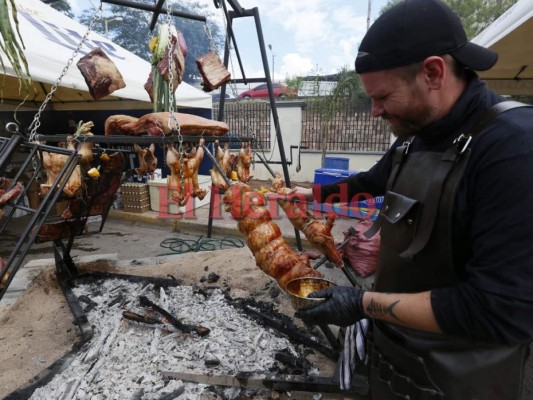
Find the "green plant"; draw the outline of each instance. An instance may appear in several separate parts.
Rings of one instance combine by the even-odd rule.
[[[11,64],[16,75],[22,84],[28,91],[31,83],[31,79],[27,61],[24,52],[25,48],[22,37],[18,28],[18,24],[17,11],[15,5],[15,0],[0,0],[0,50]],[[4,76],[6,71],[5,64],[0,56],[0,61]],[[11,24],[13,19],[14,26]]]

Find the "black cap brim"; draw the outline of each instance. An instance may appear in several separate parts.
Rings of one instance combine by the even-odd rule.
[[[451,51],[451,55],[459,62],[465,66],[475,71],[485,71],[493,67],[496,63],[498,59],[498,54],[491,50],[473,43],[469,42],[457,50]]]

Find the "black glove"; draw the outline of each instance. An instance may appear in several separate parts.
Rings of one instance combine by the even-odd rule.
[[[365,291],[363,290],[345,286],[335,286],[320,290],[309,294],[308,298],[326,298],[325,301],[314,307],[296,311],[295,316],[302,319],[306,323],[320,325],[332,324],[343,327],[351,325],[365,317],[363,310],[363,295]]]

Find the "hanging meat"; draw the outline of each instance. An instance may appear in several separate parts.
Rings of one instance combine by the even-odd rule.
[[[130,128],[127,129],[122,126],[126,125],[131,128],[138,119],[139,118],[135,117],[126,115],[112,115],[106,119],[104,127],[104,131],[105,135],[133,135],[133,132],[129,132]]]
[[[40,194],[43,198],[48,192],[58,177],[63,167],[68,160],[69,156],[57,153],[42,151],[42,163],[47,175],[47,183],[40,185]],[[81,189],[82,184],[81,171],[80,167],[78,164],[72,173],[68,178],[63,190],[63,194],[67,197],[75,197]],[[74,138],[71,136],[67,136],[67,149],[74,151],[76,150],[74,143]],[[66,178],[64,176],[61,182]]]
[[[248,142],[246,149],[245,147],[245,143],[242,143],[240,152],[239,153],[236,166],[238,178],[242,183],[246,183],[254,176],[250,174],[250,169],[253,159],[253,155],[251,147],[251,142]]]
[[[298,254],[291,248],[282,236],[279,226],[272,221],[271,215],[266,205],[266,199],[261,193],[255,192],[249,185],[238,183],[229,188],[225,193],[224,198],[225,210],[231,213],[232,217],[238,221],[238,229],[246,238],[247,244],[254,256],[258,267],[271,277],[275,279],[281,288],[285,290],[285,286],[290,280],[301,277],[324,277],[321,273],[312,268],[307,254]]]
[[[208,190],[200,188],[198,180],[198,171],[204,155],[203,145],[205,144],[205,139],[200,139],[198,146],[192,153],[182,155],[183,159],[182,161],[179,153],[172,144],[167,145],[166,161],[171,173],[167,178],[167,186],[170,199],[177,202],[180,206],[184,206],[191,197],[198,197],[201,201],[205,196]],[[183,177],[181,176],[182,166],[183,164]]]
[[[217,54],[211,49],[207,54],[197,59],[196,62],[198,69],[203,79],[202,85],[204,91],[208,92],[218,88],[231,79],[231,75],[219,58]]]
[[[122,76],[110,58],[105,54],[101,48],[96,48],[84,56],[77,62],[77,66],[82,74],[89,89],[91,95],[96,101],[111,94],[116,90],[123,88],[126,86]]]
[[[329,261],[339,267],[343,267],[344,263],[341,255],[337,250],[331,231],[334,225],[337,214],[333,212],[327,214],[326,224],[314,218],[312,214],[307,209],[306,202],[292,202],[287,193],[290,193],[291,189],[287,188],[281,176],[277,175],[272,182],[271,191],[279,195],[277,202],[287,215],[292,225],[299,230],[302,231],[311,245],[323,253]]]
[[[229,178],[232,170],[233,161],[236,155],[230,153],[228,144],[226,141],[223,151],[218,140],[215,140],[215,158],[218,163],[223,171],[225,176]],[[228,185],[227,185],[225,180],[220,173],[217,168],[213,167],[210,171],[213,186],[226,190],[228,189]]]
[[[155,156],[155,145],[153,144],[146,148],[142,148],[142,147],[134,143],[134,149],[138,157],[140,166],[134,170],[140,179],[145,174],[152,174],[157,167],[157,162],[158,160]]]
[[[162,136],[170,134],[171,130],[169,126],[174,126],[174,122],[169,112],[159,112],[155,113],[150,113],[138,118],[121,115],[116,115],[108,117],[105,124],[105,134],[108,135],[114,134],[139,135],[146,133],[152,136]],[[173,113],[176,119],[180,129],[181,134],[186,135],[221,136],[229,131],[228,125],[223,122],[213,120],[190,114],[182,113]]]

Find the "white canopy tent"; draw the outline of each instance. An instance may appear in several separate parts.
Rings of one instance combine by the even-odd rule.
[[[51,100],[53,109],[62,110],[147,109],[151,108],[150,98],[144,88],[151,67],[149,63],[95,32],[91,32],[76,58],[61,81],[60,86]],[[38,0],[16,0],[20,32],[25,46],[25,53],[36,93],[32,92],[26,100],[25,109],[39,107],[52,86],[60,76],[88,28]],[[99,46],[115,64],[122,75],[126,84],[125,88],[118,90],[98,101],[94,101],[90,95],[84,79],[76,65],[79,58]],[[6,70],[6,77],[0,76],[0,93],[2,100],[0,109],[8,109],[18,105],[27,94],[20,88],[11,65],[2,54]],[[212,100],[210,95],[184,82],[178,86],[175,94],[178,107],[199,108],[212,109]]]
[[[501,94],[508,95],[533,95],[533,0],[519,0],[487,28],[474,38],[473,42],[496,51],[499,55],[498,61],[492,69],[479,73],[480,77],[486,81],[490,88]]]

